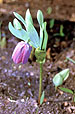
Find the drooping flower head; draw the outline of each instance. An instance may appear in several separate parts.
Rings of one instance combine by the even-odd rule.
[[[32,48],[29,44],[23,41],[22,41],[18,43],[14,50],[12,56],[12,60],[13,58],[14,63],[17,63],[15,64],[22,62],[24,64],[26,64],[30,55]]]

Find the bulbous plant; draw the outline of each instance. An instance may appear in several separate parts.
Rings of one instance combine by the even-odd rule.
[[[55,88],[56,90],[58,86],[62,85],[64,81],[68,78],[69,74],[69,69],[66,69],[62,71],[55,75],[53,79],[53,82],[55,86]]]
[[[39,89],[39,94],[38,101],[40,104],[40,100],[42,91],[42,79],[43,65],[45,61],[46,55],[46,48],[48,39],[48,35],[46,30],[46,26],[47,24],[48,23],[44,22],[44,19],[43,14],[39,9],[37,13],[37,18],[40,28],[40,37],[38,34],[33,24],[33,21],[29,10],[28,8],[26,12],[25,21],[22,16],[15,12],[12,13],[14,14],[16,18],[13,21],[13,26],[11,22],[9,22],[9,29],[12,34],[23,41],[19,42],[16,47],[12,55],[12,58],[15,63],[18,63],[23,62],[21,63],[26,64],[30,55],[32,48],[33,46],[35,49],[35,54],[37,61],[40,65],[40,74]],[[26,30],[22,28],[22,26],[20,22],[23,22],[21,23],[25,26]]]

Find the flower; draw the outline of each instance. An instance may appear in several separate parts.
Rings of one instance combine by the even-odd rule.
[[[23,41],[22,41],[18,43],[14,50],[12,56],[12,60],[13,58],[14,63],[17,63],[15,64],[22,62],[24,64],[26,64],[30,55],[32,48],[29,44]]]

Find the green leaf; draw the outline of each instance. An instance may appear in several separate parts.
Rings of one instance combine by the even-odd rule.
[[[72,94],[73,94],[73,91],[67,88],[60,87],[58,88],[65,92]]]
[[[40,25],[40,49],[41,49],[43,38],[43,34],[44,32],[42,27]]]
[[[26,28],[26,29],[31,41],[32,41],[35,46],[35,48],[38,48],[40,45],[40,40],[37,32],[33,25],[32,26],[31,22],[28,22]]]
[[[48,37],[47,31],[44,31],[44,40],[42,49],[46,50],[47,45]]]
[[[66,69],[62,71],[55,75],[53,79],[53,82],[55,86],[59,86],[63,84],[64,81],[68,78],[69,74],[69,69]]]
[[[62,71],[58,74],[61,75],[64,81],[69,77],[69,69],[66,69]]]
[[[64,25],[60,25],[60,36],[64,37],[65,36],[63,32],[64,27],[62,26]]]
[[[52,19],[50,21],[50,29],[52,29],[54,25],[54,21],[56,20]]]
[[[17,19],[21,21],[24,25],[25,27],[26,25],[26,23],[22,16],[15,12],[13,12],[13,13]]]
[[[22,29],[22,27],[19,21],[15,18],[13,21],[13,24],[16,30],[17,28],[18,30]]]
[[[47,8],[47,13],[50,15],[52,11],[52,8],[50,7]]]
[[[42,26],[44,31],[44,39],[42,49],[46,50],[47,43],[48,39],[48,35],[46,29],[46,27],[47,23],[45,21]]]
[[[38,10],[37,15],[37,19],[40,26],[42,26],[42,24],[44,20],[43,14],[41,10]]]
[[[27,33],[24,29],[18,30],[13,27],[11,23],[10,21],[8,26],[11,33],[16,37],[22,40],[27,41],[29,40],[29,37]]]
[[[56,87],[57,87],[63,84],[63,80],[62,77],[58,74],[56,74],[53,79],[53,82]]]
[[[44,100],[45,92],[43,90],[40,100],[40,106],[42,104]]]
[[[32,25],[33,23],[32,17],[29,10],[30,9],[27,9],[25,19],[25,20],[27,24],[29,20],[30,21]]]

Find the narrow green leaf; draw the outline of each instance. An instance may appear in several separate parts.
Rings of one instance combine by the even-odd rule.
[[[60,87],[58,88],[65,92],[72,94],[73,94],[73,91],[67,88]]]
[[[42,25],[43,30],[46,30],[47,22],[44,22]]]
[[[31,41],[33,42],[34,45],[35,43],[35,48],[39,47],[40,45],[40,40],[37,32],[33,25],[32,26],[31,22],[28,22],[26,28],[26,29]]]
[[[45,21],[42,26],[44,31],[44,39],[42,49],[46,50],[47,43],[48,39],[48,35],[46,29],[46,27],[47,23]]]
[[[24,25],[25,27],[26,25],[26,23],[22,16],[15,12],[13,12],[13,13],[17,19],[21,21]]]
[[[42,49],[46,50],[47,45],[48,37],[47,31],[44,31],[44,40]]]
[[[37,19],[40,26],[41,24],[41,27],[44,20],[43,14],[41,10],[38,10],[37,15]]]
[[[54,21],[56,20],[52,19],[50,21],[50,29],[52,29],[54,25]]]
[[[40,49],[41,49],[43,38],[43,36],[44,32],[42,27],[40,25]]]
[[[60,36],[64,37],[65,36],[63,32],[64,27],[62,26],[64,25],[60,25]]]
[[[43,90],[40,100],[40,106],[42,104],[44,100],[45,92]]]
[[[25,19],[25,20],[27,24],[29,20],[30,21],[32,25],[33,23],[32,17],[29,10],[30,9],[27,9]]]
[[[18,30],[13,27],[11,23],[10,21],[8,26],[11,33],[16,37],[22,40],[27,41],[29,40],[29,37],[27,33],[24,29]]]

